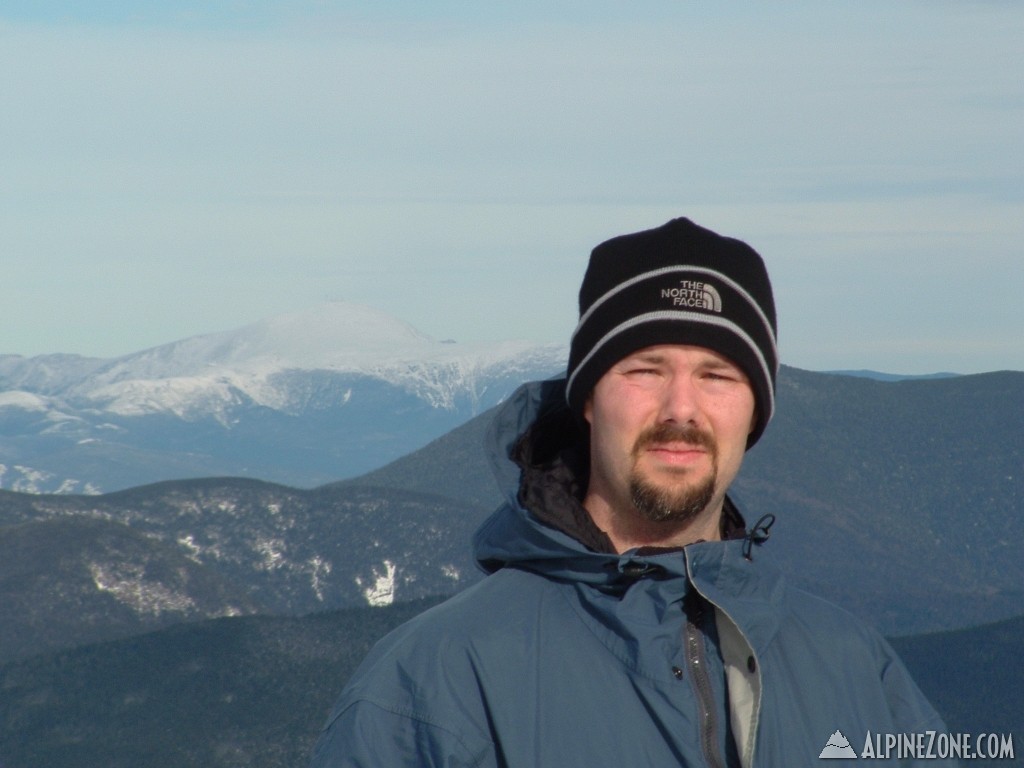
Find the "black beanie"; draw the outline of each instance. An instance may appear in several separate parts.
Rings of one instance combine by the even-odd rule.
[[[746,373],[754,391],[758,420],[748,440],[748,448],[758,440],[774,412],[774,389],[778,365],[776,317],[771,285],[761,257],[746,243],[717,234],[681,217],[655,229],[613,238],[594,248],[579,293],[579,323],[572,337],[567,375],[567,400],[572,411],[582,419],[584,406],[595,384],[613,364],[639,349],[660,344],[680,344],[706,347],[728,357]]]

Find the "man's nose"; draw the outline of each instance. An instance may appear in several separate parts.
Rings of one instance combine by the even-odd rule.
[[[698,399],[699,395],[693,377],[686,375],[677,375],[671,377],[666,383],[663,392],[660,413],[660,421],[681,424],[691,422],[696,424],[699,411]]]

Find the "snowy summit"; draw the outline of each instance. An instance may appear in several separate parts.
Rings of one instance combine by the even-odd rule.
[[[168,411],[182,418],[214,408],[218,402],[229,406],[241,400],[279,410],[292,411],[294,395],[282,386],[282,375],[299,371],[325,371],[365,375],[400,386],[439,407],[448,407],[460,391],[474,392],[477,380],[505,366],[518,367],[524,359],[555,369],[565,357],[563,347],[538,347],[521,341],[465,345],[435,341],[394,317],[365,306],[334,301],[307,311],[272,317],[232,331],[193,337],[109,361],[71,389],[76,398],[83,398],[124,416]]]

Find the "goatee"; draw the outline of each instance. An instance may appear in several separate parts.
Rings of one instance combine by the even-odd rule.
[[[713,437],[691,425],[660,424],[647,430],[639,436],[633,449],[634,465],[630,478],[630,488],[631,500],[638,512],[649,521],[658,523],[663,522],[686,523],[695,519],[709,506],[715,495],[717,479],[717,452]],[[711,461],[711,471],[703,480],[694,484],[686,482],[686,469],[679,472],[680,483],[657,485],[640,474],[635,462],[646,447],[669,443],[680,443],[702,447],[708,451]]]

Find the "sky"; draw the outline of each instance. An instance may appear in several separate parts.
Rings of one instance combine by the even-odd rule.
[[[390,313],[437,339],[567,342],[575,323],[577,289],[592,246],[610,237],[659,225],[679,215],[748,242],[763,255],[776,288],[781,362],[810,370],[869,369],[906,374],[1024,369],[1024,64],[1024,3],[992,1],[700,3],[683,0],[527,0],[493,4],[456,0],[93,2],[5,0],[0,11],[0,261],[3,296],[0,354],[116,356],[332,301],[355,301]]]

